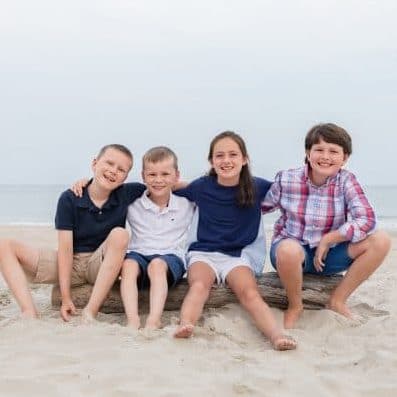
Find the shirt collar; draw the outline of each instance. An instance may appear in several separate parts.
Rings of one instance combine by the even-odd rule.
[[[148,190],[145,190],[145,191],[141,198],[142,203],[143,207],[147,210],[151,209],[155,211],[159,211],[159,206],[152,201],[148,196]],[[170,198],[168,204],[169,205],[162,210],[163,211],[177,211],[179,207],[178,202],[175,195],[171,193]]]
[[[90,197],[88,193],[88,186],[92,183],[93,179],[90,179],[86,187],[83,188],[83,193],[82,197],[76,197],[76,205],[81,208],[87,208],[91,211],[98,211],[98,207],[94,204]],[[120,198],[119,196],[122,186],[118,187],[118,188],[111,192],[108,199],[102,207],[101,209],[106,209],[111,208],[117,206],[120,202]]]
[[[332,183],[336,182],[340,177],[341,170],[339,170],[337,174],[331,177],[328,177],[323,185],[319,186],[313,184],[309,176],[309,171],[310,167],[309,164],[306,164],[304,168],[304,175],[305,181],[314,187],[318,188],[327,187]]]

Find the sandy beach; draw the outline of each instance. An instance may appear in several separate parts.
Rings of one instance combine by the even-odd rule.
[[[18,318],[18,308],[1,279],[0,284],[0,396],[155,396],[207,396],[390,396],[397,395],[397,236],[395,232],[391,252],[383,266],[351,297],[349,304],[359,319],[350,321],[328,310],[306,311],[295,329],[290,332],[299,342],[297,351],[275,352],[253,325],[238,305],[229,305],[221,309],[206,311],[203,320],[194,337],[189,340],[174,340],[171,335],[177,323],[178,312],[166,312],[164,318],[165,328],[154,333],[134,332],[125,328],[123,315],[100,314],[98,323],[91,326],[82,326],[78,315],[69,323],[62,322],[58,311],[51,308],[49,297],[51,286],[33,286],[33,294],[42,314],[39,321],[24,321]],[[9,237],[17,238],[37,246],[56,247],[56,232],[48,227],[1,226],[0,238]],[[272,308],[278,320],[282,322],[282,311]],[[267,262],[265,270],[271,270]]]

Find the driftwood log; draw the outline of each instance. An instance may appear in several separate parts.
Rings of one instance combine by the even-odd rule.
[[[340,281],[343,276],[321,276],[305,275],[303,285],[303,304],[306,309],[319,309],[324,308],[329,298],[331,292]],[[271,306],[281,308],[286,308],[288,303],[284,289],[281,284],[276,272],[269,272],[258,278],[258,283],[260,292],[265,301]],[[236,297],[229,287],[214,285],[209,298],[206,304],[205,308],[215,308],[223,306],[227,304],[237,302]],[[165,306],[165,310],[179,310],[188,289],[187,281],[185,279],[174,288],[170,289]],[[110,292],[101,309],[103,313],[122,313],[124,310],[121,300],[118,283],[116,284]],[[71,292],[74,303],[77,308],[83,308],[87,303],[92,290],[92,285],[82,285],[84,286],[74,287]],[[139,292],[139,307],[141,312],[147,312],[149,305],[149,294],[147,290]],[[61,297],[59,287],[55,286],[52,291],[52,303],[53,307],[59,307],[61,304]]]

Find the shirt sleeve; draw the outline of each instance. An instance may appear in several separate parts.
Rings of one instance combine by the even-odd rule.
[[[255,177],[256,187],[257,188],[259,197],[261,201],[264,199],[272,184],[273,183],[263,178],[261,178]]]
[[[202,183],[203,179],[204,178],[200,178],[193,181],[186,187],[182,189],[180,189],[174,192],[175,195],[182,197],[184,197],[190,201],[193,202],[197,203],[199,188]]]
[[[337,230],[349,241],[353,242],[358,242],[364,239],[375,229],[376,221],[374,210],[367,199],[361,186],[353,174],[349,173],[349,174],[344,183],[344,197],[347,213],[347,221]]]
[[[74,230],[75,226],[75,214],[73,202],[71,195],[71,191],[64,191],[61,195],[58,201],[57,206],[55,218],[55,228],[58,230]]]
[[[140,183],[125,183],[123,186],[125,190],[125,194],[126,202],[128,205],[134,202],[137,198],[141,197],[145,190],[146,190],[146,186],[144,184]]]
[[[276,175],[275,180],[271,185],[267,192],[263,201],[262,200],[261,209],[263,214],[268,213],[280,208],[281,188],[281,171]]]

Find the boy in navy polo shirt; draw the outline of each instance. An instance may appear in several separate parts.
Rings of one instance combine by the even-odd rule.
[[[122,145],[113,144],[103,147],[92,163],[93,178],[84,191],[82,197],[77,197],[69,190],[62,193],[59,199],[55,219],[55,225],[58,232],[58,250],[44,250],[30,247],[18,241],[12,240],[0,240],[0,269],[8,285],[20,306],[23,317],[37,318],[37,312],[28,286],[27,277],[34,283],[59,283],[62,297],[61,316],[67,322],[76,311],[70,292],[70,287],[88,283],[94,286],[89,302],[83,311],[83,320],[91,320],[95,317],[120,271],[129,239],[128,232],[124,229],[128,205],[143,194],[145,186],[138,183],[123,184],[132,166],[133,160],[131,152]]]
[[[165,145],[149,149],[142,158],[142,177],[147,189],[142,196],[133,202],[128,208],[127,220],[131,230],[131,236],[122,269],[120,290],[127,318],[127,325],[135,330],[141,326],[138,311],[138,291],[150,287],[150,310],[144,328],[153,329],[161,328],[161,319],[169,287],[175,286],[182,278],[185,272],[185,259],[187,234],[192,220],[195,206],[188,199],[172,194],[172,188],[178,183],[179,175],[177,155]],[[80,195],[82,187],[86,186],[87,180],[82,178],[72,188],[76,195]]]

